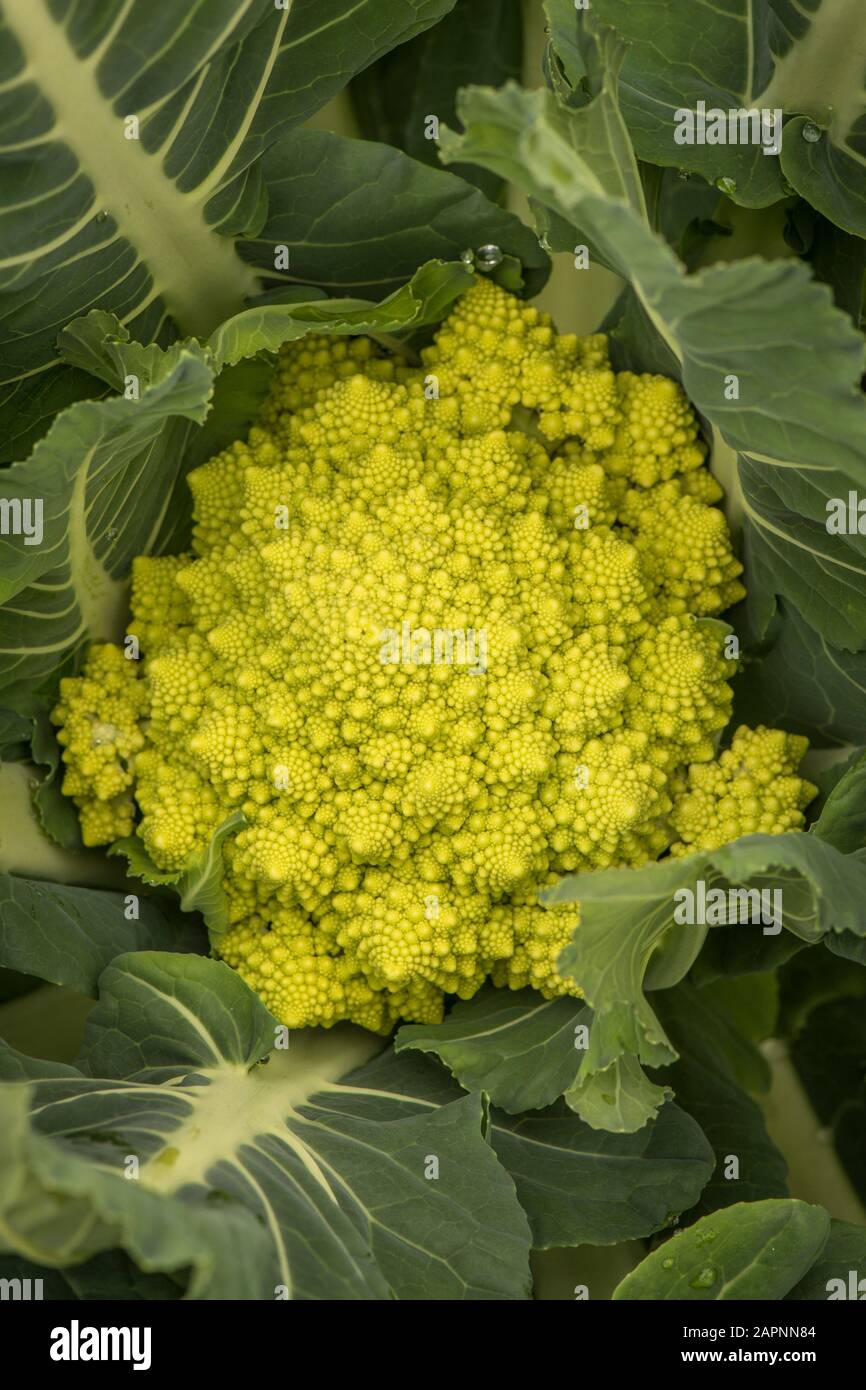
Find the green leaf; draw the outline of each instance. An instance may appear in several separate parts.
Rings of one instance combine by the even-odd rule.
[[[862,54],[857,41],[862,14],[858,0],[815,0],[807,6],[773,5],[767,12],[746,0],[731,0],[722,7],[704,0],[593,0],[593,15],[610,26],[629,44],[620,90],[623,111],[639,157],[657,164],[674,165],[702,174],[710,183],[725,178],[732,198],[749,206],[764,206],[784,196],[784,180],[828,218],[849,231],[866,235],[866,198],[863,191],[866,101],[863,85]],[[694,109],[701,98],[708,108],[781,110],[787,117],[780,158],[754,144],[676,144],[674,136],[678,108]],[[822,135],[817,141],[804,138],[804,128],[818,124]]]
[[[713,931],[709,933],[702,951],[690,973],[691,982],[699,985],[722,977],[741,976],[755,972],[764,972],[780,966],[804,950],[806,944],[786,932],[776,937],[765,937],[762,933],[756,934],[751,923],[728,925],[724,931]]]
[[[749,1090],[767,1090],[770,1070],[752,1040],[766,1037],[775,1025],[775,977],[751,975],[732,980],[728,978],[698,989],[685,982],[654,997],[654,1003],[681,1058],[661,1074],[673,1086],[679,1105],[699,1124],[714,1150],[716,1167],[696,1206],[687,1213],[689,1222],[732,1203],[787,1195],[786,1162],[769,1138],[761,1110],[749,1094]],[[731,1157],[738,1159],[736,1173],[731,1169]]]
[[[844,475],[832,469],[786,469],[741,456],[739,469],[742,503],[749,526],[747,545],[752,587],[760,586],[761,599],[752,603],[758,612],[758,626],[764,632],[773,614],[772,596],[780,594],[808,627],[817,631],[828,645],[854,652],[866,645],[866,534],[830,534],[827,529],[831,505],[849,504],[850,483]],[[759,621],[762,606],[766,615],[764,622]]]
[[[256,421],[273,383],[274,359],[261,356],[244,360],[219,372],[216,378],[206,419],[194,429],[188,426],[181,437],[176,420],[167,427],[171,448],[182,461],[165,504],[163,519],[158,532],[152,539],[152,550],[158,553],[176,553],[189,547],[192,532],[191,497],[186,481],[187,473],[244,436]],[[139,384],[149,385],[163,378],[179,351],[185,346],[196,353],[200,351],[198,343],[176,344],[166,351],[132,342],[127,328],[111,313],[96,310],[68,325],[58,336],[58,351],[63,362],[76,365],[116,391],[122,391],[127,377],[132,374]]]
[[[88,1107],[92,1116],[95,1098],[87,1101],[87,1083],[76,1078],[73,1070],[50,1064],[36,1064],[32,1083],[0,1087],[0,1169],[4,1176],[0,1199],[0,1248],[57,1268],[80,1264],[102,1250],[120,1247],[150,1273],[191,1270],[190,1297],[248,1299],[272,1296],[273,1272],[268,1237],[250,1212],[237,1205],[195,1203],[162,1199],[103,1163],[110,1156],[119,1165],[124,1146],[132,1156],[136,1151],[106,1124],[101,1160],[89,1161],[83,1156],[84,1144],[67,1142],[36,1127],[28,1113],[29,1102],[45,1099],[59,1107],[71,1100],[83,1121]],[[6,1055],[0,1054],[0,1070],[5,1070]],[[53,1116],[45,1116],[45,1125],[51,1129]]]
[[[866,1233],[866,1227],[833,1219],[830,1225],[830,1234],[820,1256],[805,1275],[785,1296],[788,1301],[817,1301],[847,1299],[862,1301],[866,1292]]]
[[[457,90],[471,81],[496,86],[507,79],[520,77],[522,53],[521,10],[512,0],[458,0],[451,12],[420,36],[359,73],[351,84],[350,93],[364,139],[384,141],[425,163],[437,167],[437,142],[424,133],[430,114],[445,122],[453,121]],[[490,197],[497,197],[502,183],[485,171],[464,165],[455,171]]]
[[[202,957],[145,952],[119,957],[102,975],[100,1001],[89,1017],[80,1071],[6,1054],[6,1075],[30,1078],[38,1136],[20,1120],[27,1160],[20,1163],[14,1207],[2,1233],[7,1247],[60,1266],[118,1245],[149,1271],[168,1271],[204,1261],[214,1232],[204,1222],[230,1223],[236,1249],[216,1252],[220,1289],[198,1277],[190,1297],[513,1299],[528,1296],[530,1233],[511,1181],[485,1138],[487,1122],[481,1096],[453,1095],[453,1082],[441,1100],[429,1100],[415,1074],[419,1059],[397,1060],[390,1051],[370,1063],[382,1040],[351,1026],[292,1033],[282,1047],[283,1031],[234,970]],[[45,1188],[76,1220],[44,1210]],[[122,1176],[130,1154],[140,1161],[137,1181]]]
[[[421,267],[408,283],[378,304],[352,299],[337,299],[265,304],[245,310],[227,321],[212,335],[209,346],[218,368],[260,351],[275,351],[284,342],[302,337],[308,332],[345,334],[384,333],[390,334],[434,322],[441,317],[452,300],[474,282],[474,274],[461,263],[432,261]]]
[[[577,1030],[591,1023],[591,1013],[580,1001],[567,998],[544,1000],[532,990],[509,991],[486,986],[469,1001],[457,1002],[443,1023],[436,1025],[403,1025],[396,1034],[395,1050],[398,1054],[407,1049],[436,1054],[466,1090],[483,1090],[497,1106],[510,1113],[543,1108],[559,1098],[572,1081],[582,1059]]]
[[[854,963],[817,946],[809,948],[787,963],[779,972],[780,998],[780,1036],[791,1039],[797,1036],[805,1025],[813,1009],[820,1005],[842,998],[862,998],[866,993],[866,972]]]
[[[653,994],[653,1002],[679,1053],[730,1077],[747,1090],[757,1092],[767,1091],[771,1082],[769,1066],[755,1044],[771,1035],[775,1025],[777,991],[774,976],[757,974],[737,979],[725,978],[696,987],[684,980],[674,988]]]
[[[665,1074],[672,1085],[679,1105],[697,1122],[712,1148],[716,1161],[715,1172],[686,1218],[690,1222],[711,1212],[738,1202],[753,1202],[769,1198],[787,1196],[787,1162],[769,1137],[761,1109],[752,1097],[730,1075],[685,1053]],[[730,1162],[735,1157],[738,1165],[735,1175]]]
[[[567,1100],[588,1123],[606,1128],[638,1128],[656,1113],[665,1093],[645,1079],[640,1066],[664,1067],[678,1056],[644,992],[644,980],[653,952],[674,926],[675,894],[704,881],[706,889],[739,887],[782,892],[782,925],[802,941],[815,942],[826,934],[850,929],[859,936],[866,930],[860,907],[866,888],[866,855],[843,855],[816,836],[795,834],[747,836],[717,850],[635,868],[615,869],[568,877],[542,895],[547,905],[580,900],[582,923],[559,958],[559,971],[577,980],[595,1013],[589,1047]],[[708,929],[697,925],[690,929],[699,934]]]
[[[549,38],[549,46],[559,63],[570,88],[574,91],[579,85],[586,74],[586,64],[580,48],[578,37],[578,22],[576,8],[572,0],[543,0]]]
[[[817,745],[844,744],[866,740],[866,653],[850,653],[835,647],[804,620],[794,608],[781,603],[777,619],[768,630],[769,649],[752,657],[748,652],[742,672],[735,680],[734,722],[751,724],[768,723],[808,736]]]
[[[522,1207],[530,1220],[535,1249],[569,1245],[584,1241],[615,1242],[634,1234],[649,1234],[661,1228],[694,1200],[708,1178],[713,1163],[705,1140],[696,1126],[672,1105],[664,1108],[657,1122],[637,1135],[614,1135],[592,1130],[561,1102],[552,1106],[511,1116],[494,1107],[490,1114],[490,1142],[514,1181]],[[430,1058],[406,1050],[398,1060],[386,1053],[374,1064],[384,1070],[404,1068],[412,1078],[412,1094],[442,1105],[461,1093],[444,1068]]]
[[[65,770],[55,732],[45,711],[41,711],[33,718],[30,755],[35,763],[47,770],[33,791],[33,806],[42,829],[55,844],[70,852],[78,852],[83,848],[77,812],[73,802],[61,792]]]
[[[843,853],[849,853],[861,848],[866,844],[866,751],[863,751],[848,767],[831,791],[818,818],[811,827],[811,833],[828,842]]]
[[[862,325],[864,278],[866,274],[866,240],[843,231],[825,219],[816,215],[814,232],[806,254],[818,278],[831,286],[836,304],[850,316],[856,325]]]
[[[692,1301],[771,1300],[782,1299],[807,1272],[827,1242],[831,1219],[823,1208],[792,1199],[773,1199],[752,1203],[739,1203],[707,1216],[655,1250],[619,1284],[613,1295],[614,1300]]]
[[[120,1251],[108,1251],[93,1257],[81,1265],[60,1270],[28,1261],[15,1256],[0,1256],[0,1278],[42,1279],[42,1296],[45,1301],[162,1301],[180,1299],[184,1284],[161,1274],[147,1274],[140,1270]]]
[[[0,118],[0,143],[15,148],[15,175],[0,193],[0,310],[7,350],[1,371],[0,419],[10,443],[6,457],[20,457],[44,431],[51,416],[90,390],[85,375],[57,370],[54,341],[61,326],[95,306],[116,313],[137,340],[165,342],[178,332],[208,334],[256,289],[255,275],[238,255],[229,237],[257,232],[266,215],[267,195],[258,161],[270,144],[307,118],[345,85],[356,72],[435,22],[452,7],[453,0],[332,0],[325,20],[315,0],[297,0],[286,8],[213,0],[195,12],[194,24],[182,7],[155,24],[150,0],[72,11],[41,0],[8,0],[3,11],[4,103]]]
[[[183,913],[200,912],[204,918],[212,945],[229,925],[228,906],[223,886],[223,846],[227,837],[247,823],[242,811],[233,811],[215,831],[206,846],[189,861],[181,872],[165,872],[156,866],[137,836],[132,836],[116,842],[108,850],[109,855],[121,855],[127,859],[129,873],[152,886],[171,886],[178,895],[180,908]]]
[[[528,295],[540,291],[551,266],[534,233],[513,214],[504,210],[455,175],[427,165],[388,145],[346,138],[324,131],[298,130],[275,144],[262,162],[269,190],[269,217],[255,238],[241,241],[238,248],[269,284],[315,284],[334,296],[352,296],[377,302],[398,290],[414,274],[419,264],[429,260],[458,261],[462,251],[493,243],[522,265]],[[288,249],[289,269],[275,269],[275,248],[282,245]]]
[[[30,755],[30,743],[33,731],[32,721],[26,717],[11,710],[0,709],[0,762],[15,762],[27,759]]]
[[[536,1249],[585,1244],[604,1245],[651,1234],[666,1227],[673,1217],[694,1204],[711,1175],[715,1160],[699,1125],[675,1105],[664,1105],[655,1121],[636,1134],[611,1134],[585,1126],[562,1101],[544,1111],[506,1117],[494,1111],[491,1140],[498,1156],[514,1178],[520,1202],[530,1219]]]
[[[126,894],[34,881],[2,873],[0,877],[0,965],[96,997],[98,977],[115,956],[134,950],[200,952],[207,947],[200,923],[144,896],[133,903]],[[133,909],[139,916],[128,916]]]
[[[126,614],[128,569],[133,556],[151,551],[162,527],[167,499],[181,466],[180,448],[191,421],[202,422],[207,411],[214,377],[201,349],[184,346],[172,349],[162,378],[143,389],[139,400],[116,397],[98,402],[79,402],[59,416],[27,462],[14,465],[4,473],[5,496],[30,505],[34,523],[42,506],[42,542],[28,545],[26,534],[0,537],[0,647],[5,658],[0,685],[6,705],[27,712],[41,684],[59,668],[68,668],[89,641],[117,639],[122,633]],[[137,498],[135,507],[127,504],[132,494]]]

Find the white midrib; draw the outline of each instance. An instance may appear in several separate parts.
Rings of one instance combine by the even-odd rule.
[[[91,450],[78,469],[69,502],[67,536],[70,579],[78,605],[82,625],[93,641],[118,641],[123,633],[128,600],[128,581],[114,579],[106,570],[94,553],[88,533],[86,510],[86,493],[89,469],[94,454]]]
[[[805,113],[821,124],[828,122],[833,139],[841,142],[866,108],[866,30],[863,23],[863,0],[824,0],[824,4],[809,16],[809,27],[803,38],[794,42],[787,54],[776,62],[775,71],[766,90],[755,97],[764,106]]]
[[[287,1126],[295,1110],[314,1094],[327,1089],[342,1076],[371,1059],[382,1047],[382,1039],[349,1026],[324,1034],[320,1031],[291,1033],[289,1049],[272,1051],[268,1065],[250,1071],[236,1063],[204,1071],[211,1084],[184,1091],[192,1106],[189,1116],[167,1136],[167,1146],[141,1169],[141,1185],[153,1191],[171,1194],[187,1184],[206,1184],[208,1172],[221,1162],[231,1161],[243,1146],[252,1144],[258,1135],[274,1134],[290,1147],[310,1173],[334,1197],[312,1151]]]
[[[231,241],[206,227],[199,200],[191,193],[181,193],[163,171],[160,153],[148,154],[139,140],[124,138],[124,117],[116,115],[100,91],[93,70],[77,58],[63,31],[51,17],[46,0],[4,0],[4,17],[20,44],[29,68],[57,117],[53,137],[65,142],[95,189],[96,209],[108,211],[153,278],[155,288],[182,332],[204,336],[243,307],[243,298],[257,289],[256,274],[239,259]]]

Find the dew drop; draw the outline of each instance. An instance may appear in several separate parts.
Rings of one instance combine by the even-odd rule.
[[[723,193],[727,196],[733,196],[736,192],[737,187],[735,179],[725,176],[716,180],[715,186]]]
[[[810,143],[818,143],[822,138],[822,131],[814,122],[808,121],[804,123],[801,131],[803,139]]]
[[[471,249],[467,248],[460,255],[460,260],[465,264],[471,268],[474,267],[475,259],[474,253]]]
[[[699,1271],[701,1272],[690,1281],[690,1287],[697,1289],[704,1289],[712,1287],[718,1277],[715,1268],[708,1266]]]
[[[476,263],[479,270],[488,271],[497,267],[503,261],[503,254],[500,248],[494,244],[486,244],[478,248],[476,255]]]
[[[673,1267],[674,1263],[674,1259],[670,1257],[662,1260],[662,1268],[667,1270]]]

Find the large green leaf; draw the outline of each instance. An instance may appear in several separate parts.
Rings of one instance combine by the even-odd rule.
[[[678,1104],[699,1123],[715,1154],[715,1172],[686,1219],[691,1221],[723,1206],[787,1195],[786,1161],[768,1136],[762,1112],[748,1091],[767,1090],[770,1070],[745,1028],[755,1031],[755,1018],[761,1019],[762,999],[774,977],[747,976],[696,989],[686,982],[653,996],[653,1001],[680,1056],[673,1066],[659,1074],[673,1086]],[[772,1019],[766,1017],[756,1036],[764,1037],[772,1026]],[[743,1025],[736,1014],[748,1012]]]
[[[6,1247],[56,1266],[77,1262],[101,1249],[121,1247],[148,1270],[174,1270],[206,1259],[213,1221],[225,1223],[238,1248],[216,1253],[220,1290],[200,1281],[191,1296],[223,1297],[505,1299],[527,1297],[530,1232],[508,1176],[483,1136],[487,1123],[481,1096],[450,1093],[440,1104],[414,1095],[414,1065],[386,1057],[369,1063],[382,1041],[350,1026],[284,1036],[255,994],[227,966],[198,957],[147,952],[119,957],[102,976],[100,1001],[89,1017],[80,1070],[7,1054],[4,1066],[8,1080],[29,1080],[35,1106],[29,1125],[18,1115],[14,1202],[1,1229]],[[129,1155],[140,1164],[135,1182],[122,1176]],[[226,1293],[244,1280],[247,1294]]]
[[[513,992],[487,986],[468,1001],[457,1003],[443,1023],[436,1025],[404,1025],[396,1035],[395,1050],[399,1053],[407,1049],[436,1054],[466,1090],[483,1090],[497,1106],[510,1113],[542,1108],[556,1101],[572,1082],[582,1060],[583,1037],[591,1021],[591,1011],[579,1001],[565,997],[547,1001],[530,989]]]
[[[162,1274],[147,1274],[137,1269],[131,1260],[120,1251],[110,1251],[95,1256],[81,1265],[58,1270],[13,1256],[0,1256],[0,1278],[42,1279],[42,1296],[45,1301],[158,1301],[179,1299],[182,1293],[183,1283]]]
[[[592,1130],[561,1102],[513,1116],[493,1107],[490,1113],[490,1142],[515,1183],[520,1202],[530,1222],[535,1249],[590,1243],[610,1244],[636,1236],[649,1235],[665,1227],[696,1200],[712,1170],[714,1158],[699,1127],[675,1106],[666,1106],[656,1122],[637,1135],[614,1135]],[[411,1096],[417,1101],[443,1105],[461,1093],[448,1073],[430,1058],[411,1052],[397,1058],[391,1051],[376,1059],[377,1085],[408,1091],[407,1078],[411,1077]]]
[[[779,972],[780,1002],[779,1037],[795,1039],[807,1022],[812,1010],[821,1005],[844,998],[862,999],[866,994],[866,971],[854,963],[818,946],[808,948],[786,964]]]
[[[830,1226],[830,1234],[820,1256],[805,1275],[786,1295],[787,1300],[823,1301],[829,1299],[855,1299],[862,1302],[866,1296],[866,1227],[833,1219]]]
[[[448,12],[454,0],[332,0],[324,18],[317,0],[296,0],[288,6],[233,0],[166,8],[156,20],[149,0],[82,8],[72,0],[3,0],[1,37],[3,53],[0,141],[7,152],[6,176],[0,179],[0,311],[7,348],[2,364],[3,397],[0,406],[6,457],[21,457],[52,415],[88,390],[82,374],[55,371],[55,338],[64,324],[95,306],[113,311],[141,341],[166,341],[173,331],[207,333],[242,304],[256,285],[254,272],[239,258],[229,237],[259,230],[268,199],[257,160],[274,140],[310,115],[362,68]]]
[[[520,78],[522,54],[521,7],[512,0],[458,0],[451,12],[426,32],[359,73],[349,89],[364,138],[382,140],[435,167],[437,163],[437,144],[429,134],[428,118],[432,115],[442,122],[453,121],[457,90],[471,81],[496,86],[510,78]],[[456,171],[492,198],[500,191],[500,181],[486,171],[463,165]]]
[[[203,350],[192,345],[177,345],[167,351],[159,378],[142,387],[139,400],[118,396],[99,402],[78,402],[58,417],[29,460],[4,472],[5,496],[43,504],[42,543],[28,546],[25,535],[0,537],[0,649],[4,658],[0,685],[6,705],[27,710],[40,683],[62,665],[71,663],[88,641],[118,639],[125,626],[128,570],[133,556],[153,550],[163,524],[166,507],[181,464],[180,450],[190,421],[201,422],[207,411],[214,377]]]
[[[413,275],[419,264],[432,259],[457,261],[463,251],[491,243],[522,263],[527,294],[538,293],[548,275],[549,261],[536,236],[515,215],[504,210],[455,175],[423,163],[386,144],[349,139],[324,131],[296,130],[275,144],[261,162],[269,193],[269,217],[255,237],[239,242],[240,255],[252,262],[265,280],[278,284],[314,284],[336,296],[349,295],[377,301],[396,290]],[[278,246],[288,248],[289,268],[275,269]]]
[[[567,1100],[588,1123],[598,1127],[630,1130],[639,1127],[656,1113],[667,1092],[647,1080],[640,1066],[663,1067],[676,1060],[677,1053],[644,991],[646,980],[652,983],[652,956],[659,946],[706,935],[707,926],[675,924],[676,893],[704,882],[706,889],[740,887],[781,892],[782,926],[806,943],[848,929],[860,937],[866,935],[866,852],[845,856],[814,835],[749,835],[719,849],[635,868],[615,869],[567,877],[543,895],[547,904],[580,901],[582,923],[559,958],[559,970],[577,980],[595,1014],[588,1048]],[[684,975],[695,953],[672,951]],[[674,984],[674,972],[665,972],[665,985]],[[765,934],[767,928],[755,925],[754,934]]]
[[[747,1090],[756,1093],[768,1091],[771,1081],[770,1068],[757,1045],[773,1034],[776,1022],[778,991],[773,971],[736,978],[722,978],[695,986],[686,979],[671,989],[651,992],[653,1002],[679,1052],[730,1077]]]
[[[191,531],[191,495],[185,479],[188,472],[245,435],[259,415],[263,403],[271,388],[274,370],[274,357],[261,354],[220,370],[215,379],[209,408],[203,424],[188,425],[182,433],[180,421],[172,420],[166,426],[166,441],[175,456],[183,462],[176,470],[171,492],[165,501],[164,515],[158,533],[152,539],[152,550],[159,553],[176,553],[189,546]],[[132,341],[129,332],[113,314],[94,309],[83,317],[72,321],[58,336],[58,355],[67,365],[82,369],[114,391],[122,391],[131,374],[141,388],[161,380],[172,363],[172,352],[163,352],[153,344],[145,345]],[[151,450],[151,461],[158,457],[160,445]],[[191,351],[198,352],[198,344],[190,344]]]
[[[866,846],[866,751],[862,751],[851,762],[830,791],[819,816],[811,828],[812,833],[832,844],[844,853],[850,853]]]
[[[739,1203],[707,1216],[655,1250],[620,1283],[613,1295],[614,1300],[754,1300],[769,1301],[783,1298],[802,1278],[822,1252],[830,1231],[830,1219],[825,1209],[792,1199],[773,1199],[752,1203]]]
[[[787,1195],[787,1163],[769,1136],[761,1109],[751,1096],[726,1072],[684,1053],[665,1075],[675,1091],[678,1105],[699,1124],[715,1155],[716,1165],[712,1176],[686,1217],[690,1221],[738,1202],[750,1202]]]
[[[753,725],[761,723],[781,726],[793,732],[804,734],[817,746],[863,742],[866,737],[866,653],[844,651],[835,647],[800,616],[796,609],[782,602],[769,628],[764,649],[752,654],[746,651],[743,669],[734,682],[735,699],[734,720]]]
[[[711,1175],[715,1162],[711,1148],[697,1123],[675,1105],[664,1105],[657,1119],[637,1134],[615,1135],[584,1125],[562,1101],[545,1110],[507,1117],[494,1112],[491,1140],[499,1157],[515,1179],[519,1199],[530,1217],[536,1249],[584,1244],[605,1245],[654,1233],[666,1227],[674,1217],[694,1204]]]
[[[725,5],[700,0],[593,0],[592,14],[629,42],[620,84],[622,108],[639,156],[656,164],[673,165],[699,173],[711,182],[724,178],[729,196],[749,206],[763,206],[783,196],[786,182],[827,217],[849,231],[866,235],[866,195],[863,188],[866,163],[866,101],[861,0],[812,0],[807,4],[754,4],[752,0],[726,0]],[[676,110],[694,109],[699,99],[709,108],[781,110],[787,116],[780,158],[753,144],[675,144]]]
[[[843,502],[847,513],[851,488],[848,478],[832,468],[786,469],[743,455],[740,460],[738,474],[744,511],[750,528],[747,540],[751,585],[758,591],[749,598],[754,620],[762,634],[767,630],[775,609],[774,595],[782,596],[805,624],[829,646],[855,652],[866,646],[866,534],[831,534],[827,529],[828,505]]]
[[[200,952],[206,949],[206,937],[197,919],[180,913],[163,902],[135,895],[66,886],[1,874],[0,879],[0,965],[96,997],[98,977],[115,956],[134,950]]]
[[[136,1151],[112,1124],[122,1106],[122,1095],[113,1096],[111,1110],[106,1103],[105,1082],[94,1083],[90,1112],[97,1106],[106,1138],[92,1161],[82,1156],[85,1144],[49,1138],[34,1125],[28,1105],[72,1103],[84,1119],[87,1102],[81,1091],[86,1085],[73,1069],[50,1063],[32,1063],[7,1050],[0,1052],[0,1075],[23,1084],[0,1086],[0,1248],[53,1267],[81,1264],[104,1249],[123,1248],[141,1268],[154,1272],[190,1272],[189,1297],[252,1299],[272,1296],[274,1278],[271,1247],[265,1231],[249,1211],[238,1205],[193,1203],[161,1199],[138,1183],[120,1176],[123,1149],[133,1156]],[[142,1097],[139,1113],[155,1126],[178,1119],[177,1103],[166,1103],[163,1112]],[[115,1142],[117,1150],[104,1161]]]

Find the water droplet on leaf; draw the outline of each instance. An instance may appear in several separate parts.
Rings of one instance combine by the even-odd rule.
[[[810,143],[818,143],[822,138],[822,131],[814,122],[808,121],[803,125],[801,132],[803,139]]]
[[[712,1287],[718,1277],[717,1272],[713,1267],[707,1266],[700,1271],[690,1282],[690,1287],[696,1289],[704,1289]]]
[[[486,244],[478,248],[476,255],[476,263],[479,270],[486,271],[491,270],[497,267],[503,261],[503,254],[500,248],[494,244]]]

